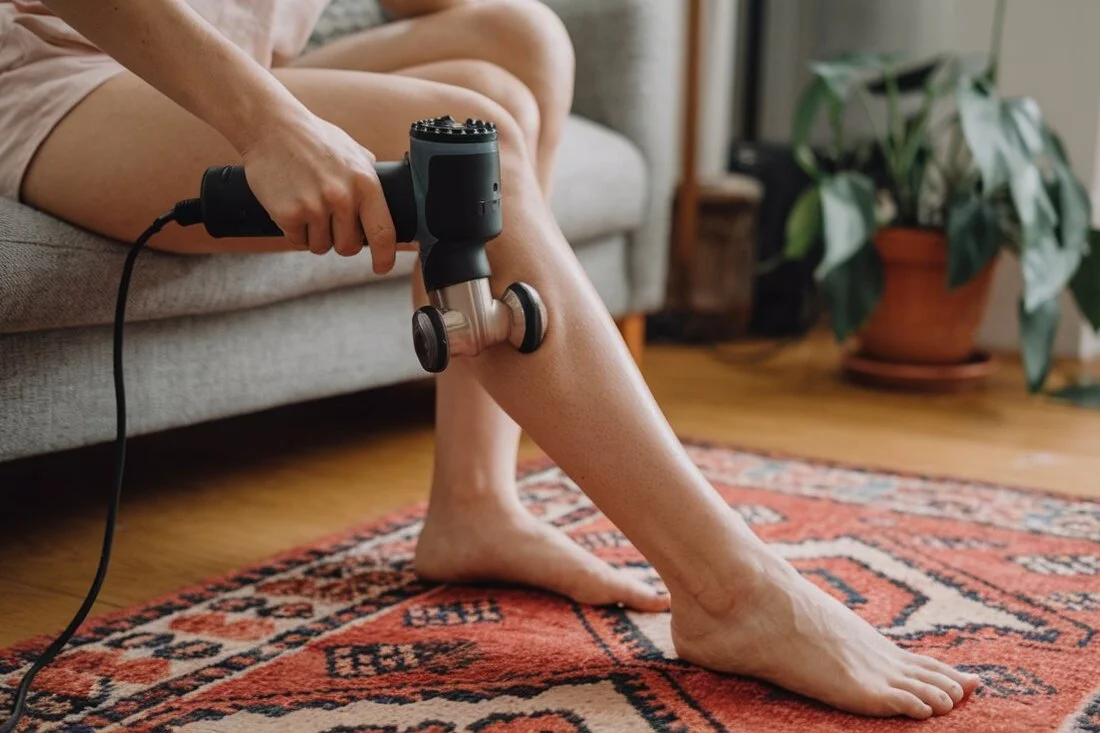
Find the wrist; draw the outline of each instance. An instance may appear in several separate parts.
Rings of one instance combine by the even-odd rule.
[[[261,140],[277,129],[301,125],[312,115],[305,106],[273,79],[271,84],[258,85],[253,94],[238,99],[227,112],[227,117],[218,127],[219,131],[243,157]]]

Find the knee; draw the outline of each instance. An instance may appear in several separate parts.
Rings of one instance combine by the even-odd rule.
[[[538,103],[533,92],[517,77],[501,67],[487,61],[475,60],[455,61],[462,79],[462,86],[490,99],[502,108],[510,119],[504,125],[509,126],[514,122],[529,149],[534,150],[540,135],[541,118]]]
[[[493,121],[498,132],[502,177],[508,181],[508,189],[513,193],[539,195],[533,172],[534,158],[523,127],[500,102],[485,95],[467,88],[452,87],[452,96],[446,108],[454,110],[453,115],[457,118],[471,117]]]
[[[546,111],[568,113],[572,100],[575,69],[575,60],[573,46],[565,26],[555,12],[539,0],[483,0],[470,6],[476,30],[491,39],[494,44],[503,44],[503,49],[509,61],[508,68],[529,86]]]

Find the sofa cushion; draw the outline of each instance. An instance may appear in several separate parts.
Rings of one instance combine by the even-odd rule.
[[[361,390],[426,376],[416,359],[409,332],[410,290],[406,282],[393,281],[369,286],[344,288],[236,313],[150,321],[132,325],[127,332],[127,388],[130,436],[300,401]],[[97,327],[0,335],[0,461],[111,440],[115,430],[115,412],[111,373],[111,328]],[[621,314],[630,301],[625,265],[626,236],[622,233],[578,246],[576,255],[611,312]]]
[[[0,199],[0,333],[111,323],[120,270],[127,250],[124,246],[9,200]],[[298,251],[278,254],[183,256],[150,251],[143,254],[136,269],[127,313],[129,320],[146,320],[229,311],[260,306],[315,293],[379,280],[372,272],[369,257],[342,258],[332,253],[322,258]],[[641,221],[646,187],[644,161],[635,147],[623,137],[589,121],[571,117],[564,134],[551,207],[569,241],[576,243],[632,229]],[[416,256],[408,252],[398,257],[398,265],[388,277],[398,277],[411,272]]]

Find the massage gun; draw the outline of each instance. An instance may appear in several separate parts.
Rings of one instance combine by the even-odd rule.
[[[399,242],[418,242],[424,284],[431,304],[415,311],[412,321],[414,346],[422,367],[429,372],[442,372],[452,356],[471,356],[506,340],[523,353],[535,351],[543,341],[547,326],[547,311],[535,288],[520,281],[508,286],[500,300],[494,298],[489,287],[490,267],[484,248],[502,232],[502,222],[498,136],[494,123],[469,119],[463,124],[448,116],[412,123],[409,150],[400,162],[378,162],[376,168]],[[200,197],[204,227],[212,237],[282,236],[282,232],[249,189],[242,166],[208,168],[203,178]]]

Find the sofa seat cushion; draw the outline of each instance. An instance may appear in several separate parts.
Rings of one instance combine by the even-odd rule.
[[[0,334],[110,323],[126,247],[117,242],[91,233],[7,199],[0,199]],[[382,279],[372,273],[369,257],[342,258],[332,253],[321,257],[299,252],[259,255],[223,255],[185,256],[150,251],[143,254],[136,267],[127,314],[134,321],[223,312],[250,308]],[[558,164],[552,208],[567,238],[575,244],[637,227],[645,206],[645,164],[638,150],[621,135],[575,116],[567,123]],[[406,276],[413,270],[415,254],[400,254],[397,267],[386,278]]]

